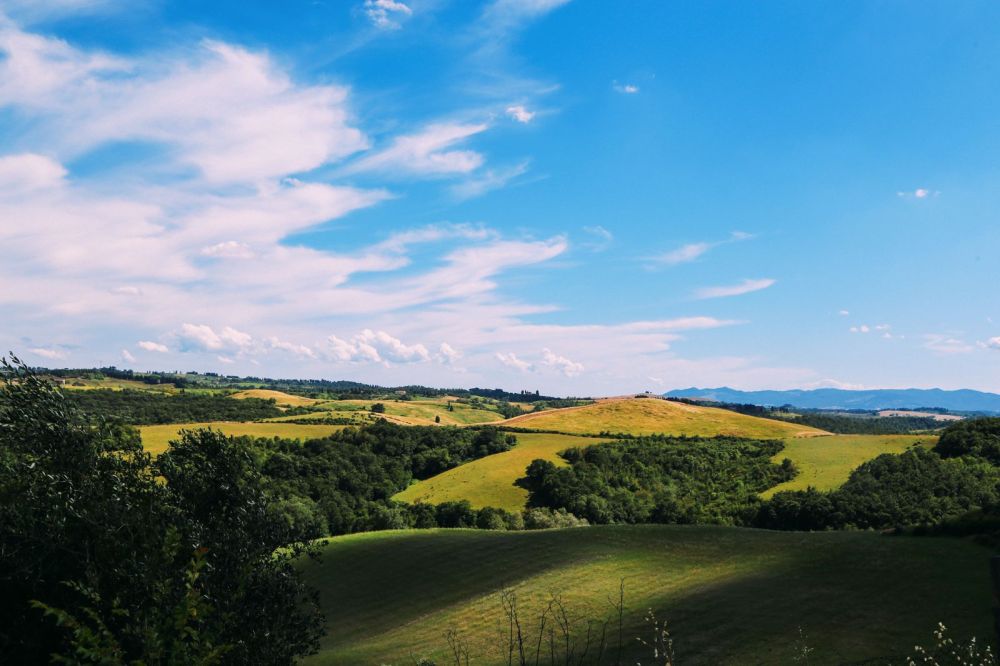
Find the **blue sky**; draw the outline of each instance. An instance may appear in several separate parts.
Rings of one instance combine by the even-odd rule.
[[[36,364],[190,370],[455,386],[485,385],[577,395],[724,385],[742,388],[932,386],[1000,390],[1000,223],[1000,6],[992,2],[603,2],[579,0],[326,0],[184,2],[105,0],[0,0],[0,233],[6,256],[0,267],[1,344]]]

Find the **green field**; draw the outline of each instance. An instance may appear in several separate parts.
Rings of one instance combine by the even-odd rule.
[[[915,445],[933,446],[938,437],[930,435],[833,435],[822,437],[785,440],[785,449],[774,457],[775,463],[784,458],[790,458],[799,468],[799,474],[793,479],[766,491],[763,495],[769,497],[779,491],[804,489],[809,486],[822,490],[832,490],[843,484],[848,478],[851,472],[861,464],[884,453],[900,453]]]
[[[608,440],[562,435],[517,433],[517,446],[509,451],[489,456],[470,462],[426,480],[415,483],[393,498],[401,501],[413,503],[418,501],[433,504],[457,500],[467,500],[476,508],[487,506],[502,508],[512,511],[523,510],[527,497],[527,491],[514,485],[515,480],[523,476],[526,468],[536,458],[551,460],[561,465],[567,464],[556,454],[568,448],[589,446]]]
[[[200,423],[139,426],[144,449],[156,455],[166,450],[170,441],[177,439],[181,430],[188,429],[210,428],[231,436],[278,437],[304,440],[324,437],[343,428],[343,426],[329,425],[310,425],[275,423],[206,422]]]
[[[523,617],[533,617],[551,592],[560,593],[572,614],[580,618],[605,616],[622,577],[626,585],[625,634],[632,664],[639,657],[634,637],[645,633],[642,619],[648,608],[669,621],[680,664],[791,664],[800,626],[812,651],[809,664],[875,663],[900,662],[916,643],[928,645],[937,622],[944,621],[957,637],[991,638],[989,551],[964,540],[941,538],[891,537],[865,532],[794,533],[719,527],[649,526],[604,526],[531,532],[444,530],[369,533],[331,539],[320,562],[304,562],[309,582],[320,588],[329,629],[320,654],[306,661],[313,664],[412,664],[423,656],[449,664],[445,631],[457,628],[468,643],[476,664],[503,664],[496,651],[501,606],[495,591],[505,585],[517,589]]]
[[[813,428],[780,421],[749,416],[722,409],[696,406],[653,398],[606,400],[582,407],[551,410],[515,417],[504,423],[511,426],[573,434],[625,433],[634,435],[665,434],[697,436],[729,435],[763,439],[816,436],[827,433]]]

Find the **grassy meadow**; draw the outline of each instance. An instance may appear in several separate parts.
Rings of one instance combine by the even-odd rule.
[[[931,435],[832,435],[822,437],[785,440],[785,449],[774,457],[775,463],[789,457],[797,466],[800,472],[795,478],[772,488],[762,494],[766,498],[777,492],[787,490],[803,490],[810,486],[823,490],[833,490],[846,482],[851,472],[863,463],[885,453],[900,453],[914,446],[934,446],[938,437]]]
[[[490,506],[513,511],[523,510],[527,498],[527,491],[514,485],[514,481],[523,475],[527,466],[536,458],[551,460],[560,465],[566,464],[557,454],[561,451],[574,447],[584,447],[601,443],[600,439],[554,434],[516,433],[517,445],[509,451],[492,455],[467,463],[426,480],[415,483],[394,497],[398,500],[411,503],[420,502],[436,504],[448,501],[467,500],[476,508]]]
[[[324,437],[343,428],[345,426],[329,425],[311,425],[280,423],[242,422],[206,422],[200,423],[139,426],[144,448],[155,455],[166,450],[170,441],[177,439],[181,430],[208,428],[220,431],[229,436],[278,437],[305,440]]]
[[[254,398],[266,400],[273,399],[277,405],[287,407],[310,406],[316,405],[322,401],[306,397],[289,394],[281,391],[262,389],[250,389],[235,393],[230,396],[235,399],[241,399]]]
[[[411,664],[423,656],[451,664],[444,632],[458,628],[477,664],[506,664],[497,651],[498,631],[503,622],[497,592],[502,585],[517,589],[522,616],[531,626],[549,593],[561,594],[573,617],[604,618],[622,578],[626,586],[625,628],[630,663],[649,654],[638,652],[634,637],[648,634],[642,619],[649,608],[668,620],[680,664],[791,664],[800,626],[812,651],[809,664],[898,663],[917,644],[929,644],[937,621],[944,621],[957,637],[991,637],[989,551],[968,541],[940,538],[889,537],[869,532],[794,533],[708,526],[603,526],[530,532],[499,532],[460,530],[400,531],[361,534],[330,539],[320,562],[304,562],[308,581],[320,588],[329,627],[320,654],[307,660],[309,664]]]
[[[405,425],[436,425],[435,417],[440,417],[440,425],[472,425],[499,421],[503,418],[496,412],[466,404],[455,402],[455,398],[441,397],[443,398],[417,398],[410,400],[394,400],[390,399],[315,401],[312,406],[318,410],[306,415],[278,417],[269,420],[278,422],[293,419],[351,418],[361,422],[371,420],[370,407],[378,402],[385,406],[385,412],[376,416],[384,417],[393,422]],[[450,401],[453,410],[447,409]]]
[[[618,399],[604,400],[587,406],[544,411],[515,417],[506,421],[505,425],[571,434],[625,433],[635,435],[663,434],[697,436],[729,435],[762,439],[784,439],[790,437],[808,437],[827,434],[817,429],[780,421],[749,416],[722,409],[698,406],[652,398],[640,399]]]

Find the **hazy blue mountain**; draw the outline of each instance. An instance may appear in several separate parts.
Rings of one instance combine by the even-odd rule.
[[[725,402],[752,404],[767,406],[791,405],[802,408],[829,409],[856,409],[871,410],[897,408],[906,409],[935,407],[958,411],[1000,412],[1000,394],[990,393],[967,389],[955,390],[929,389],[899,389],[847,390],[835,389],[742,391],[726,387],[716,388],[692,388],[668,391],[666,397],[694,398]]]

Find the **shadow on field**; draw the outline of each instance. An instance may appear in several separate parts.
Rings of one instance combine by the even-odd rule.
[[[406,533],[401,539],[399,532],[366,534],[338,541],[335,547],[327,549],[320,564],[307,569],[308,582],[320,589],[330,631],[324,643],[349,643],[358,635],[373,636],[449,606],[496,593],[498,589],[572,562],[575,557],[559,547],[558,532],[523,532],[519,533],[460,530],[420,530]],[[530,557],[525,557],[525,540],[531,540]],[[384,539],[394,537],[392,548],[385,548]]]
[[[913,654],[913,645],[930,645],[937,621],[945,622],[952,636],[963,641],[974,635],[981,640],[992,641],[988,551],[971,547],[960,560],[948,539],[922,539],[914,545],[913,538],[863,535],[847,548],[805,548],[773,562],[767,569],[657,597],[652,605],[658,617],[668,620],[679,664],[785,664],[801,660],[803,646],[809,647],[808,664],[900,664]],[[641,610],[633,607],[631,617],[633,624]]]

